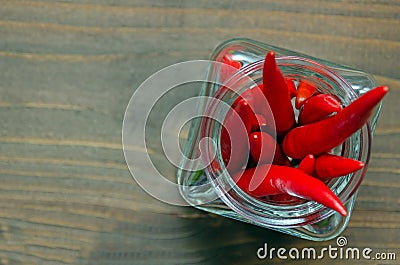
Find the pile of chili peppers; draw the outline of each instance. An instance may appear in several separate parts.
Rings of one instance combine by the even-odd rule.
[[[262,84],[247,90],[240,95],[233,104],[232,109],[239,115],[233,115],[230,111],[225,118],[220,140],[222,156],[228,171],[242,190],[254,197],[267,197],[271,200],[278,202],[291,201],[313,200],[346,216],[347,211],[340,199],[334,194],[326,184],[328,180],[346,175],[357,171],[364,167],[363,162],[330,153],[332,149],[340,145],[349,137],[365,124],[373,109],[382,99],[389,90],[386,86],[377,87],[365,93],[347,106],[343,107],[337,98],[333,95],[322,93],[315,84],[306,80],[295,81],[283,76],[275,60],[275,55],[272,50],[266,56],[263,67],[262,78]],[[224,56],[222,62],[238,69],[242,68],[240,62],[234,61],[228,56]],[[243,123],[246,129],[248,141],[244,140],[235,129],[239,123]],[[271,134],[271,117],[275,121],[276,139]],[[222,72],[224,78],[228,78],[228,72]],[[299,111],[296,118],[294,107]],[[265,105],[266,101],[269,105],[270,111]],[[234,133],[229,136],[228,131]]]

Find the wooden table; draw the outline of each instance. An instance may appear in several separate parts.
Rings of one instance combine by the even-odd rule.
[[[207,58],[217,44],[232,37],[247,37],[321,58],[359,68],[373,74],[379,83],[391,86],[390,94],[385,98],[375,136],[368,172],[361,187],[350,223],[343,233],[351,247],[371,247],[374,253],[396,253],[397,261],[361,261],[367,264],[400,264],[400,149],[400,103],[400,3],[396,0],[330,1],[226,0],[220,1],[132,0],[126,1],[96,0],[54,1],[19,1],[1,0],[0,7],[0,231],[0,264],[262,264],[321,264],[355,264],[356,260],[304,260],[258,259],[255,252],[266,243],[272,248],[312,247],[319,249],[336,244],[335,240],[319,243],[299,239],[190,208],[167,205],[149,196],[132,180],[123,156],[121,141],[121,130],[124,111],[133,92],[147,77],[166,66],[182,61]]]

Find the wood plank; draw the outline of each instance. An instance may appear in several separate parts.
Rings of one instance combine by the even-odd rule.
[[[259,260],[255,252],[266,243],[271,247],[299,248],[310,247],[320,250],[330,244],[336,246],[336,239],[326,242],[311,242],[188,207],[177,207],[160,202],[143,191],[132,178],[124,160],[121,139],[122,121],[125,109],[134,90],[150,75],[168,65],[190,59],[206,59],[217,44],[229,38],[243,36],[362,69],[374,75],[380,85],[388,85],[391,90],[383,102],[380,118],[376,129],[368,171],[359,190],[355,208],[348,226],[343,233],[351,247],[370,247],[375,252],[396,252],[397,261],[382,261],[382,264],[397,264],[400,257],[399,224],[399,140],[400,133],[399,110],[400,77],[398,63],[400,47],[400,2],[395,0],[362,0],[342,1],[320,0],[300,1],[252,0],[192,1],[168,0],[164,1],[148,0],[114,1],[110,0],[36,1],[0,1],[0,182],[0,264],[285,264],[319,264],[321,260]],[[149,144],[151,158],[170,180],[175,178],[175,168],[166,162],[155,140]],[[352,264],[354,261],[324,258],[330,264]],[[156,127],[159,114],[150,126]],[[176,93],[172,95],[183,97],[190,94]],[[142,153],[146,151],[139,148],[134,152]],[[378,264],[363,260],[363,264]]]

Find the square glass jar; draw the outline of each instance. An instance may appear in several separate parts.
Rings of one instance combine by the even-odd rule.
[[[336,212],[317,203],[308,201],[298,204],[277,204],[270,202],[260,201],[250,197],[238,188],[224,168],[221,156],[217,153],[217,160],[203,170],[192,171],[180,169],[177,174],[181,195],[189,204],[202,210],[253,224],[310,240],[318,241],[329,240],[339,235],[346,227],[351,215],[359,186],[365,174],[369,159],[372,137],[380,111],[380,104],[374,110],[368,123],[333,151],[337,154],[362,161],[367,165],[362,169],[352,174],[330,181],[328,185],[344,204],[348,212],[348,216],[344,217]],[[264,56],[271,50],[275,52],[278,64],[284,76],[289,77],[297,81],[304,79],[316,83],[326,93],[334,94],[344,106],[349,104],[362,94],[377,86],[376,82],[372,76],[362,71],[256,41],[242,38],[228,40],[216,47],[211,56],[210,61],[221,62],[227,53],[232,59],[241,63],[241,74],[247,77],[243,80],[236,80],[238,84],[232,93],[225,94],[220,100],[228,104],[232,104],[238,94],[253,86],[254,82],[245,82],[249,78],[256,83],[260,83]],[[199,118],[192,121],[184,152],[187,158],[194,159],[200,155],[198,146],[203,137],[210,137],[216,141],[218,147],[221,126],[218,122],[203,118]],[[221,86],[221,69],[220,64],[212,64],[208,70],[207,77],[209,83],[205,83],[198,96],[213,97]],[[208,111],[205,104],[201,104],[198,111],[200,116]],[[190,168],[186,164],[180,168]],[[218,113],[218,105],[214,110]],[[204,128],[208,129],[204,135]],[[198,164],[192,168],[199,168]]]

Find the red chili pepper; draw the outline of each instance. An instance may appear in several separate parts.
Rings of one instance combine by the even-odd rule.
[[[240,62],[235,60],[232,58],[232,54],[228,53],[224,55],[222,59],[222,63],[223,63],[227,64],[237,69],[240,69],[241,68],[241,64]]]
[[[256,120],[257,119],[251,105],[253,103],[249,100],[245,100],[243,99],[239,101],[234,108],[234,109],[239,115],[245,126],[247,133],[250,133],[253,125],[254,120]]]
[[[273,124],[274,117],[272,113],[267,99],[264,94],[264,87],[262,83],[256,86],[246,90],[240,94],[232,105],[233,108],[235,108],[241,100],[245,100],[251,107],[256,117],[253,121],[252,127],[252,131],[256,131],[261,130],[268,132],[275,132],[274,122]],[[223,61],[229,63],[228,58],[230,58],[227,54],[223,57]],[[294,90],[295,93],[295,87]]]
[[[315,163],[315,158],[312,154],[308,154],[310,155],[305,156],[301,161],[298,166],[298,170],[299,169],[303,171],[307,174],[312,176],[314,175]]]
[[[276,63],[275,56],[275,52],[269,51],[266,57],[263,68],[263,74],[262,78],[263,82],[263,90],[264,94],[267,99],[271,109],[275,122],[276,127],[277,135],[283,135],[294,126],[295,122],[295,118],[293,108],[291,103],[290,94],[287,85],[286,81]]]
[[[227,53],[223,56],[223,57],[221,61],[222,63],[220,67],[220,79],[221,83],[225,82],[227,80],[238,70],[235,69],[240,69],[242,65],[240,65],[242,64],[238,61],[233,60],[232,55],[233,54]]]
[[[293,129],[287,133],[283,141],[282,147],[285,154],[295,159],[301,159],[309,154],[318,155],[322,154],[343,143],[345,139],[349,137],[363,126],[369,117],[373,108],[379,103],[388,91],[387,86],[382,86],[371,90],[365,93],[335,115],[314,123],[307,124]]]
[[[315,93],[317,89],[315,85],[308,81],[304,80],[300,80],[298,85],[296,98],[295,102],[295,106],[298,110],[303,104],[303,103]]]
[[[364,163],[360,161],[331,154],[324,154],[316,158],[315,163],[315,170],[314,175],[318,178],[324,180],[332,178],[339,177],[352,173],[360,169],[364,166]]]
[[[251,196],[260,197],[282,193],[287,194],[301,198],[318,202],[338,212],[343,216],[347,216],[347,210],[337,196],[320,180],[304,173],[303,171],[295,168],[284,166],[264,164],[254,168],[246,169],[245,171],[235,176],[234,179],[237,184],[240,188]],[[260,184],[253,189],[252,187],[254,183]]]
[[[266,120],[264,116],[260,114],[255,114],[255,117],[252,122],[252,127],[251,131],[257,131],[261,129],[263,127],[267,126],[267,124]]]
[[[222,158],[227,168],[228,172],[233,173],[239,171],[246,165],[249,153],[248,134],[250,132],[252,124],[252,115],[254,115],[249,105],[246,101],[242,100],[233,108],[231,108],[227,113],[221,133],[221,137],[220,141]],[[237,114],[236,116],[233,112]]]
[[[271,195],[280,194],[286,192],[281,192],[274,184],[273,178],[274,179],[278,177],[274,175],[269,172],[272,165],[268,164],[263,164],[256,167],[252,168],[245,169],[245,170],[232,175],[233,179],[236,183],[238,187],[251,196],[260,197]],[[250,189],[251,182],[257,183],[256,188]]]
[[[256,117],[260,117],[260,120],[252,121],[255,126],[261,127],[256,123],[261,123],[263,128],[262,129],[269,132],[275,131],[273,120],[274,120],[273,115],[270,110],[268,106],[269,104],[263,93],[263,85],[261,84],[257,86],[249,89],[240,94],[233,104],[234,108],[240,100],[243,99],[249,103],[252,108],[252,110],[256,113]],[[253,130],[258,130],[257,128]],[[265,119],[265,123],[263,122]]]
[[[341,110],[341,106],[339,102],[332,96],[328,94],[319,94],[312,97],[305,101],[302,107],[301,107],[298,119],[298,123],[302,125],[315,122],[320,120],[332,114]]]
[[[273,158],[275,154],[275,149],[277,145],[277,144],[274,138],[267,133],[263,132],[254,132],[250,134],[249,139],[250,149],[250,153],[255,162],[260,163],[272,163]]]
[[[250,134],[249,139],[250,149],[250,153],[255,162],[263,164],[267,163],[270,164],[270,163],[282,165],[290,165],[288,158],[283,154],[280,147],[272,136],[265,132],[254,132]]]
[[[294,83],[294,79],[292,78],[285,77],[286,83],[289,91],[290,97],[291,98],[296,97],[297,93],[297,91]]]

